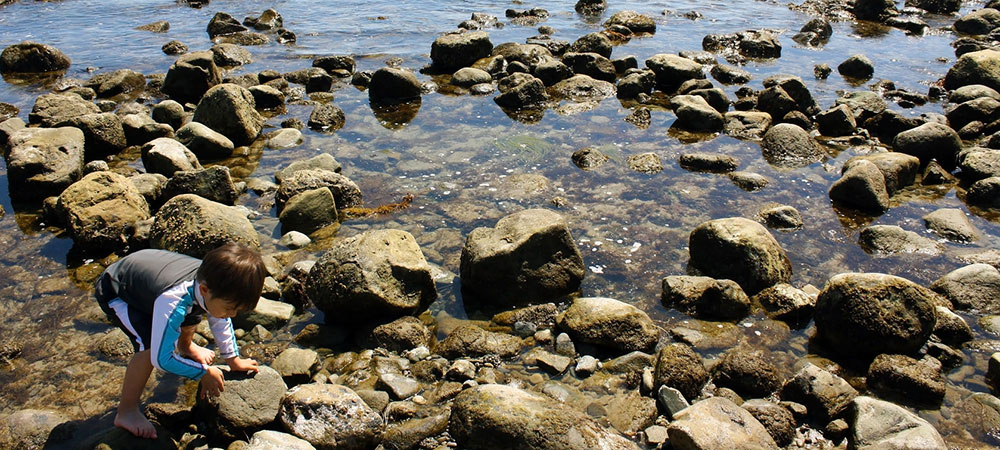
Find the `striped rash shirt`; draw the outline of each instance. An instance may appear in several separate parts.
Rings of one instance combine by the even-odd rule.
[[[176,350],[182,323],[193,307],[197,306],[206,311],[204,300],[197,288],[197,282],[193,280],[180,283],[163,292],[154,302],[150,349],[152,365],[162,370],[192,379],[199,379],[206,373],[208,366],[179,355]],[[206,314],[212,333],[219,348],[221,357],[225,359],[238,356],[239,352],[230,318],[222,319]]]

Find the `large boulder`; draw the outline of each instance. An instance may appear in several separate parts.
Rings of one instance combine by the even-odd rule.
[[[308,124],[309,128],[316,131],[327,132],[334,132],[343,127],[346,122],[346,117],[342,109],[332,103],[326,103],[315,106],[309,117]]]
[[[493,49],[493,45],[486,32],[477,31],[458,34],[447,34],[438,38],[433,42],[430,55],[434,66],[442,70],[452,72],[463,67],[470,66],[479,59],[489,56]]]
[[[908,280],[896,276],[874,273],[845,273],[830,278],[818,297],[814,317],[818,336],[831,345],[831,349],[838,353],[863,359],[873,357],[881,353],[911,354],[920,349],[933,331],[936,321],[933,292]]]
[[[283,232],[294,231],[309,234],[338,221],[338,213],[333,195],[329,188],[323,187],[302,192],[289,199],[279,216]]]
[[[781,246],[764,226],[752,220],[741,218],[725,218],[705,222],[695,228],[691,233],[689,239],[690,265],[707,276],[720,279],[729,279],[738,283],[748,295],[752,295],[767,287],[789,280],[792,272],[791,263]]]
[[[309,297],[325,315],[327,322],[356,322],[368,319],[392,319],[421,312],[438,297],[430,267],[413,236],[408,232],[392,229],[371,231],[346,239],[321,257],[310,273]]]
[[[55,127],[58,123],[87,114],[96,114],[101,112],[97,105],[77,95],[69,93],[53,93],[41,95],[37,98],[29,115],[29,123],[36,124],[46,127]]]
[[[927,228],[937,234],[938,236],[953,242],[971,242],[976,240],[980,237],[980,232],[971,222],[965,212],[957,208],[941,208],[922,217]]]
[[[559,328],[566,331],[576,341],[596,345],[624,353],[635,351],[651,351],[658,341],[659,329],[646,313],[631,305],[613,299],[588,297],[576,299],[570,307],[557,318]]]
[[[652,17],[635,12],[635,11],[626,10],[614,13],[604,24],[605,28],[614,25],[619,25],[624,26],[629,29],[632,33],[646,33],[653,34],[656,30],[656,24]]]
[[[356,450],[374,448],[385,424],[381,416],[375,411],[353,390],[345,386],[330,384],[304,384],[293,388],[287,392],[281,400],[281,407],[278,417],[281,423],[290,433],[309,442],[318,448],[333,449]]]
[[[932,283],[928,288],[946,297],[958,310],[972,310],[982,314],[1000,314],[1000,271],[994,266],[987,264],[971,264],[948,273]]]
[[[657,86],[666,92],[671,92],[679,86],[685,81],[693,79],[704,79],[705,75],[703,71],[703,66],[695,61],[675,55],[669,54],[657,54],[645,61],[646,66],[655,73]]]
[[[722,397],[713,397],[696,403],[674,414],[674,419],[667,428],[671,447],[678,450],[700,450],[730,448],[753,449],[775,449],[779,448],[762,424],[747,411],[738,406],[730,400]]]
[[[989,177],[974,182],[967,190],[965,199],[968,204],[988,208],[1000,208],[1000,177]]]
[[[374,72],[370,81],[368,88],[369,98],[375,102],[383,102],[406,101],[421,97],[421,84],[414,74],[410,71],[402,69],[388,67],[384,67]]]
[[[992,50],[983,50],[963,54],[956,62],[946,75],[944,81],[945,89],[953,90],[966,85],[984,85],[995,90],[1000,90],[1000,51]]]
[[[203,419],[209,424],[211,430],[220,437],[232,440],[242,438],[262,429],[277,418],[283,397],[287,388],[279,373],[270,367],[260,365],[258,372],[231,372],[227,374],[223,392],[217,397],[205,396],[198,401],[204,413]]]
[[[544,83],[539,79],[531,75],[524,73],[516,73],[502,79],[498,83],[498,89],[501,94],[493,99],[500,107],[512,110],[516,110],[524,108],[537,108],[543,105],[549,98]]]
[[[898,152],[883,152],[857,156],[850,158],[844,165],[842,173],[846,172],[861,161],[868,161],[874,164],[883,175],[886,192],[890,196],[901,189],[914,183],[920,167],[920,161],[917,157]]]
[[[551,88],[554,93],[560,97],[580,102],[598,100],[606,98],[615,96],[615,88],[613,84],[607,81],[592,78],[591,76],[580,74],[558,82]]]
[[[175,172],[164,188],[162,195],[165,200],[181,194],[194,194],[211,201],[233,206],[240,195],[231,177],[229,168],[225,166],[213,166],[209,168]]]
[[[263,126],[263,119],[255,108],[255,104],[252,94],[244,88],[235,84],[226,83],[213,87],[206,92],[194,112],[193,121],[201,123],[229,138],[236,146],[247,145],[258,136]]]
[[[815,418],[821,423],[825,423],[844,415],[851,402],[859,393],[844,379],[811,363],[809,363],[783,385],[780,394],[781,400],[796,402],[806,406],[810,415]]]
[[[612,46],[611,40],[602,33],[592,32],[582,36],[572,43],[567,50],[568,53],[595,53],[600,55],[605,58],[611,58]]]
[[[857,19],[880,22],[884,21],[898,13],[897,12],[894,0],[857,0],[854,4],[853,12]]]
[[[150,245],[155,248],[160,248],[200,258],[209,251],[231,241],[245,244],[255,248],[260,248],[258,236],[243,210],[211,201],[192,194],[183,194],[172,198],[163,205],[157,213],[150,234]]]
[[[686,344],[674,343],[663,346],[657,354],[654,372],[654,391],[658,391],[663,386],[675,389],[681,393],[686,399],[692,400],[700,396],[702,388],[709,380],[709,375],[700,357]]]
[[[840,179],[833,183],[828,194],[832,201],[840,205],[880,215],[889,209],[889,195],[886,185],[885,177],[876,164],[867,160],[858,160],[844,171]]]
[[[176,172],[202,169],[202,167],[196,156],[183,144],[173,139],[164,137],[155,139],[142,146],[141,155],[143,165],[148,173],[155,173],[170,177]]]
[[[957,156],[962,147],[960,137],[951,127],[935,122],[929,122],[915,128],[899,133],[893,141],[893,147],[895,151],[915,156],[925,165],[933,159],[948,170],[955,169]]]
[[[704,97],[697,95],[679,95],[671,98],[671,104],[678,119],[672,125],[681,129],[698,132],[714,132],[722,130],[724,123],[724,117],[718,110],[711,106]]]
[[[274,178],[280,184],[297,172],[304,170],[315,169],[320,169],[340,173],[342,170],[342,166],[333,156],[328,153],[323,153],[308,159],[295,161],[283,168],[274,172]]]
[[[598,448],[609,450],[639,449],[636,444],[613,431],[605,428],[586,414],[542,395],[531,393],[511,386],[496,384],[488,384],[463,391],[455,400],[452,407],[449,430],[461,448],[473,450],[482,449],[495,449],[501,442],[503,447],[511,449],[586,450]]]
[[[928,450],[944,450],[949,448],[938,432],[930,423],[904,408],[889,402],[865,396],[858,396],[852,402],[848,417],[850,433],[848,437],[850,448],[861,450],[889,449]]]
[[[230,157],[235,149],[235,145],[229,138],[201,123],[193,121],[186,124],[176,131],[175,138],[197,156],[208,159],[221,159]]]
[[[23,42],[6,47],[0,55],[0,73],[40,73],[62,71],[67,70],[71,64],[70,58],[57,49],[51,46],[30,41]]]
[[[71,127],[61,128],[25,128],[13,133],[8,142],[10,149],[6,156],[7,173],[11,197],[24,200],[39,199],[58,194],[81,177],[84,163],[84,133],[78,129]]]
[[[341,210],[360,205],[362,200],[362,193],[356,184],[345,176],[331,170],[319,168],[309,168],[298,170],[283,178],[275,197],[275,202],[279,212],[283,210],[286,202],[292,197],[305,191],[324,187],[329,188],[333,195],[337,209]]]
[[[34,450],[42,449],[49,445],[65,441],[70,439],[74,430],[69,417],[62,412],[50,410],[24,409],[15,412],[0,420],[0,447],[13,449]]]
[[[128,146],[140,146],[154,139],[162,137],[174,137],[174,131],[169,125],[158,123],[149,116],[144,114],[128,114],[121,118],[121,124]]]
[[[578,290],[585,273],[582,257],[571,236],[565,219],[555,212],[539,209],[529,209],[505,217],[498,221],[494,228],[478,228],[469,233],[462,251],[460,268],[463,292],[490,303],[512,304],[517,303],[543,303]]]
[[[123,176],[110,172],[94,172],[71,185],[59,195],[56,210],[73,237],[75,244],[81,248],[107,250],[124,248],[130,236],[129,230],[136,222],[150,218],[149,208],[145,199],[128,179]]]
[[[212,87],[222,82],[221,72],[215,62],[214,55],[211,51],[199,51],[183,55],[169,68],[162,85],[161,90],[175,100],[182,103],[191,102],[196,102]]]
[[[85,160],[102,159],[107,156],[118,153],[127,146],[127,142],[121,118],[113,113],[92,113],[78,116],[61,121],[55,125],[59,127],[70,126],[78,128],[84,133],[85,141]]]
[[[725,279],[717,280],[710,277],[692,276],[668,276],[662,280],[661,302],[666,306],[675,308],[686,314],[696,318],[708,320],[738,320],[746,316],[750,310],[750,300],[740,286],[732,280]]]
[[[740,346],[726,352],[711,369],[712,378],[715,386],[729,388],[744,397],[755,398],[765,398],[776,391],[782,384],[783,380],[769,353],[763,350]]]
[[[923,405],[927,406],[940,405],[945,395],[946,387],[938,362],[931,363],[925,360],[921,361],[902,355],[883,354],[876,357],[870,365],[866,379],[866,384],[869,389],[883,398],[896,400],[908,404]]]
[[[936,241],[911,231],[905,230],[898,226],[892,225],[874,225],[861,230],[859,237],[859,242],[862,248],[871,253],[887,254],[906,253],[936,254],[940,252],[940,246]]]
[[[989,33],[994,29],[1000,26],[1000,11],[991,7],[987,7],[971,12],[955,21],[953,27],[955,31],[966,34],[979,35],[984,35]]]
[[[808,132],[797,125],[789,123],[780,123],[768,129],[764,134],[761,146],[763,156],[770,164],[780,167],[802,167],[820,161],[824,155],[814,140],[810,137]]]

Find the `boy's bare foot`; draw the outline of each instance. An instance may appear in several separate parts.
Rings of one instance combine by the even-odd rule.
[[[143,438],[156,439],[157,435],[154,427],[150,421],[137,409],[126,411],[119,411],[114,420],[114,426],[122,428],[130,432],[135,436]]]
[[[179,348],[178,353],[182,356],[187,357],[197,362],[210,365],[214,362],[215,356],[215,352],[193,343],[192,342],[188,348]]]

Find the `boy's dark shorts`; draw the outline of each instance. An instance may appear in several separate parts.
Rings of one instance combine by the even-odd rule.
[[[139,309],[131,307],[118,297],[105,301],[98,293],[97,300],[99,305],[111,322],[125,333],[131,342],[136,353],[147,350],[151,342],[151,333],[152,317]]]

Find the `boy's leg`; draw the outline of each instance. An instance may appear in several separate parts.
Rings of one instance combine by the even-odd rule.
[[[121,399],[114,422],[115,426],[125,429],[139,437],[156,439],[157,435],[154,427],[139,409],[140,398],[153,368],[148,349],[135,354],[129,362],[123,383]]]
[[[193,326],[181,327],[177,343],[177,352],[181,355],[203,364],[210,365],[214,362],[215,356],[215,352],[193,343],[193,337],[196,326],[192,325]]]

